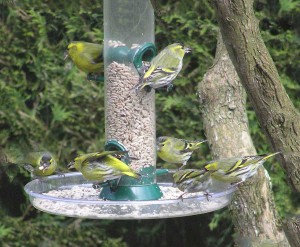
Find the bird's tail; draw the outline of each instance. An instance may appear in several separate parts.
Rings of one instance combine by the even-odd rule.
[[[266,154],[264,155],[263,160],[265,160],[280,153],[282,152],[274,152],[276,153]]]

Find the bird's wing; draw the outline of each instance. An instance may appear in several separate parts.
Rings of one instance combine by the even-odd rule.
[[[211,171],[215,171],[220,170],[227,171],[231,170],[236,169],[239,164],[239,161],[243,160],[239,157],[232,157],[234,158],[216,160],[211,161],[207,162],[204,166],[205,169]]]
[[[87,60],[88,62],[92,64],[96,64],[100,62],[100,60],[98,59],[94,59],[94,57],[90,54],[86,53],[82,53],[79,55],[82,59],[83,60]]]
[[[102,61],[103,61],[102,54],[102,49],[98,47],[98,45],[93,44],[89,44],[83,51],[78,54],[79,58],[79,59],[86,60],[90,63],[92,64],[96,64]]]
[[[229,183],[237,183],[242,181],[242,179],[238,177],[234,176],[229,176],[224,173],[220,171],[216,171],[211,173],[211,177],[217,180],[218,181]]]
[[[101,180],[105,178],[103,177],[113,176],[114,169],[111,167],[102,162],[95,161],[93,162],[89,162],[83,163],[83,165],[81,169],[82,174],[84,174],[87,179],[94,180]]]
[[[163,67],[170,68],[172,67],[177,69],[180,65],[182,62],[182,60],[174,56],[173,53],[167,53],[161,56],[156,57],[150,62],[153,64],[156,64],[157,67]],[[153,61],[154,59],[154,63],[151,62]]]
[[[174,173],[173,177],[175,182],[176,183],[199,176],[205,173],[205,170],[191,169],[183,169],[185,170],[180,170]]]
[[[82,162],[87,162],[85,161],[92,162],[96,160],[98,160],[108,155],[121,154],[125,154],[128,152],[126,151],[105,151],[101,152],[98,152],[84,155],[82,156],[86,156],[82,159]]]
[[[32,173],[34,170],[33,166],[29,164],[24,164],[23,168],[24,166],[24,170],[25,169],[30,172]]]
[[[160,53],[151,61],[151,65],[150,67],[145,73],[143,77],[143,81],[147,81],[155,77],[163,77],[166,75],[175,73],[178,69],[179,65],[182,61],[179,59],[174,58],[173,56],[169,56],[165,54],[161,53]]]
[[[42,157],[44,152],[29,152],[25,157],[23,162],[26,164],[30,164],[32,167],[36,167],[40,166],[40,162],[41,158]]]

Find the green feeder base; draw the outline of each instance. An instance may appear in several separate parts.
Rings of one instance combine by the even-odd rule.
[[[121,201],[134,200],[156,200],[162,197],[162,193],[158,185],[154,181],[156,173],[153,166],[143,168],[140,173],[143,177],[139,180],[134,179],[126,176],[122,177],[118,184],[116,180],[111,182],[112,183],[107,183],[103,184],[103,188],[100,193],[99,198],[107,200]]]
[[[162,193],[158,185],[156,183],[154,184],[145,185],[139,186],[118,186],[117,190],[113,192],[108,186],[103,187],[103,188],[99,196],[101,198],[105,200],[121,201],[136,200],[142,200],[140,201],[149,200],[156,200],[162,197]]]

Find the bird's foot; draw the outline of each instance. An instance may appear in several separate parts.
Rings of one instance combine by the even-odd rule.
[[[207,192],[205,192],[204,195],[206,197],[207,201],[211,201],[209,199],[209,197],[213,197],[211,196],[213,195]]]
[[[184,200],[183,195],[187,193],[183,193],[176,199],[181,199],[182,203],[183,202],[183,198]]]
[[[94,188],[92,189],[99,189],[101,187],[99,183],[93,183],[92,187]]]
[[[60,177],[61,177],[65,178],[65,174],[63,172],[57,171],[56,170],[56,174]]]

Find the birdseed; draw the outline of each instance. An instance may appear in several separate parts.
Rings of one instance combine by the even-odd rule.
[[[139,81],[139,76],[134,66],[118,63],[114,61],[106,67],[106,80],[105,93],[106,97],[105,128],[106,140],[116,140],[125,146],[129,152],[129,156],[137,159],[131,161],[130,167],[137,171],[146,166],[156,166],[156,155],[155,140],[156,136],[155,121],[155,91],[147,92],[143,90],[139,92],[135,92],[135,86]]]
[[[116,201],[116,204],[104,204],[106,202],[98,197],[100,190],[98,189],[94,189],[86,184],[87,185],[80,185],[69,188],[53,190],[43,194],[44,198],[32,198],[32,204],[38,209],[49,213],[73,217],[101,219],[147,219],[162,218],[179,217],[209,212],[222,208],[229,204],[231,200],[231,194],[216,198],[213,196],[208,199],[202,198],[196,198],[191,201],[186,199],[190,197],[201,196],[203,192],[195,193],[189,193],[185,195],[183,200],[178,198],[183,192],[174,187],[170,186],[160,186],[160,188],[163,193],[163,197],[156,201],[160,201],[164,203],[152,204],[147,204],[146,200],[144,205],[142,201],[135,201],[129,204],[125,204],[121,201]],[[55,198],[59,198],[63,199],[62,201],[52,200]],[[66,201],[69,200],[75,200],[81,200],[81,202]],[[167,202],[171,200],[171,204]]]

